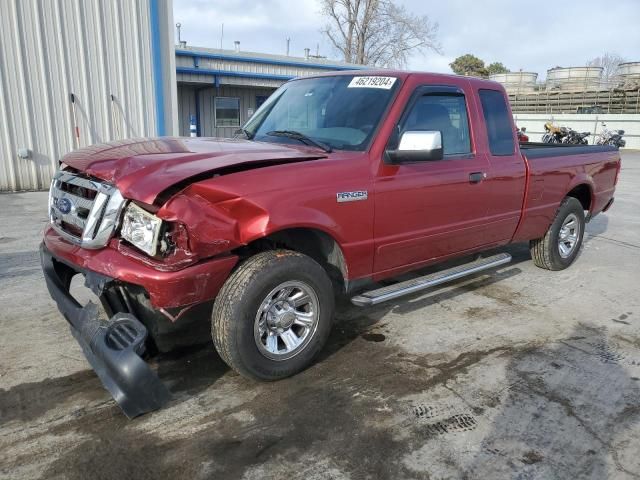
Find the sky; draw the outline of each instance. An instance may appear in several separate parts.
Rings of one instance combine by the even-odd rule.
[[[426,15],[439,24],[438,38],[442,46],[442,54],[415,51],[409,58],[408,69],[450,73],[449,65],[459,54],[472,53],[488,63],[499,61],[512,71],[519,70],[537,72],[543,80],[547,69],[556,66],[583,66],[589,60],[606,52],[617,53],[629,61],[640,61],[640,0],[566,0],[558,2],[545,2],[505,0],[449,0],[443,1],[395,0],[409,11],[418,15]],[[291,38],[290,51],[291,56],[303,56],[305,46],[314,54],[318,45],[320,54],[333,59],[341,59],[320,31],[325,22],[317,0],[174,0],[174,20],[182,24],[182,39],[195,46],[221,48],[221,23],[225,23],[222,48],[233,49],[235,40],[241,41],[241,50],[265,53],[286,54],[286,38]]]

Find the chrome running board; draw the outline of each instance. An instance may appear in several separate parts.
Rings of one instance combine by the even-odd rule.
[[[512,259],[511,255],[506,253],[502,253],[486,258],[481,258],[472,262],[399,283],[377,289],[365,292],[352,298],[351,301],[355,306],[369,306],[374,305],[406,295],[449,282],[473,274],[509,263]]]

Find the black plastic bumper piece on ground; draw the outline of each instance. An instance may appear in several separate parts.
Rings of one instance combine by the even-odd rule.
[[[170,392],[150,367],[139,355],[143,353],[147,331],[145,326],[131,314],[117,313],[108,322],[99,319],[97,306],[90,301],[84,308],[69,294],[70,272],[84,273],[78,268],[56,260],[42,243],[40,250],[41,262],[47,286],[51,296],[56,302],[60,311],[69,323],[71,331],[81,347],[87,359],[105,387],[111,394],[126,415],[131,418],[160,408],[170,400]]]

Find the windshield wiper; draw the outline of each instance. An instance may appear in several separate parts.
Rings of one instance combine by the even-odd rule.
[[[276,130],[267,133],[267,135],[272,136],[276,136],[290,138],[298,140],[305,144],[315,146],[319,148],[328,153],[332,152],[332,148],[328,145],[322,142],[313,139],[299,132],[290,130]]]

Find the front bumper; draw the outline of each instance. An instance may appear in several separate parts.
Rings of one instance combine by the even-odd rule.
[[[148,293],[152,306],[157,309],[180,308],[197,304],[214,299],[238,260],[238,256],[230,255],[207,259],[178,270],[163,270],[162,266],[153,264],[150,259],[146,260],[126,255],[111,244],[103,249],[85,249],[70,243],[49,226],[44,232],[44,246],[61,261],[82,270],[116,279],[120,282],[140,286]]]
[[[52,255],[43,242],[40,249],[41,262],[48,290],[57,304],[58,308],[68,322],[72,333],[80,345],[87,359],[97,374],[104,386],[111,394],[126,415],[131,418],[160,408],[170,400],[170,392],[141,356],[144,352],[147,329],[135,316],[125,313],[118,313],[106,321],[99,318],[97,306],[91,302],[82,307],[69,292],[72,277],[78,273],[84,273],[93,290],[104,288],[112,279],[94,272],[83,270]]]

